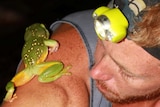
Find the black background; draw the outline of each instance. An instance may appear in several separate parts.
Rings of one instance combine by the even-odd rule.
[[[21,50],[24,43],[23,37],[24,33],[26,27],[33,23],[38,22],[43,23],[45,24],[47,28],[55,21],[60,19],[66,15],[73,12],[85,10],[90,9],[94,9],[102,5],[105,5],[109,2],[106,0],[31,0],[1,0],[0,3],[0,101],[2,102],[3,98],[5,95],[5,86],[6,84],[13,76],[15,74],[16,68],[21,58]]]

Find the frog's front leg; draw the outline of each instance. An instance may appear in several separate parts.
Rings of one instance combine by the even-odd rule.
[[[65,69],[63,63],[59,62],[56,62],[56,65],[55,62],[44,62],[46,63],[42,65],[47,65],[48,63],[52,65],[51,66],[46,68],[43,72],[39,74],[38,80],[41,82],[46,83],[47,82],[51,82],[56,80],[62,76],[65,75],[72,75],[70,74],[72,73],[67,71],[71,68],[71,66],[67,66]],[[52,63],[54,64],[51,64]]]
[[[57,51],[59,47],[59,43],[57,41],[50,39],[46,39],[48,40],[44,40],[44,44],[49,47],[49,54],[50,54]]]

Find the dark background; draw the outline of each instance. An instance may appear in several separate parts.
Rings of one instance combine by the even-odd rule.
[[[21,58],[21,50],[24,43],[23,37],[25,29],[25,28],[33,23],[37,22],[44,23],[48,29],[49,25],[53,22],[60,19],[66,15],[73,12],[89,9],[93,9],[98,7],[102,5],[106,5],[108,1],[106,0],[31,0],[1,0],[0,3],[0,50],[1,48],[0,55],[0,99],[1,103],[6,92],[5,91],[5,86],[6,84],[13,76],[15,74],[16,68]]]

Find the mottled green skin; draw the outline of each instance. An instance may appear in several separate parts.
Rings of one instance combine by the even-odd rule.
[[[44,61],[48,53],[48,45],[47,47],[44,43],[45,39],[46,41],[49,37],[49,33],[48,31],[43,24],[35,23],[37,24],[33,24],[33,25],[28,27],[27,29],[26,27],[26,30],[24,38],[25,42],[22,52],[22,58],[24,62],[26,67],[28,67],[28,66],[36,64]]]
[[[41,38],[41,37],[45,39],[49,39],[49,32],[44,25],[39,23],[36,23],[32,25],[28,27],[27,26],[25,33],[24,38],[26,42],[30,40],[29,39],[34,37]]]

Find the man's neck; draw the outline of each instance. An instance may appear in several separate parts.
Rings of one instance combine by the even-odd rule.
[[[129,104],[116,104],[114,103],[113,102],[112,107],[160,107],[160,99],[155,99],[157,100],[148,101],[140,102]]]

